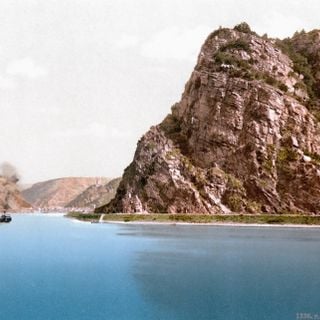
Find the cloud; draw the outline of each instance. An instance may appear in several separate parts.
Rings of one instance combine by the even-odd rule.
[[[44,107],[42,106],[38,108],[36,107],[30,108],[35,114],[44,115],[57,116],[61,115],[62,111],[60,108],[56,107],[50,107],[46,106]]]
[[[36,65],[34,61],[30,58],[25,58],[13,61],[8,65],[6,70],[7,74],[17,76],[33,79],[44,76],[47,72],[46,71],[43,67]]]
[[[269,12],[264,15],[263,19],[260,20],[257,28],[255,29],[261,34],[267,31],[262,31],[267,29],[270,35],[277,35],[277,37],[283,38],[288,36],[292,36],[295,31],[298,31],[304,28],[307,28],[307,26],[303,20],[302,21],[300,17],[279,12]]]
[[[124,33],[120,35],[120,36],[115,42],[116,47],[120,49],[125,49],[133,47],[139,44],[139,39],[137,36],[130,34],[126,34]]]
[[[67,128],[62,131],[56,132],[53,136],[56,138],[77,138],[86,137],[101,138],[105,139],[109,137],[110,138],[125,139],[133,135],[129,130],[120,130],[116,128],[112,128],[106,125],[94,122],[85,127],[77,128]]]
[[[0,76],[0,89],[6,89],[4,90],[10,89],[14,89],[15,87],[15,82],[11,79],[7,77]]]
[[[132,136],[132,132],[131,131],[126,129],[127,130],[123,129],[119,130],[118,128],[111,128],[111,131],[110,136],[114,138],[126,139]]]
[[[78,137],[91,136],[97,138],[106,138],[108,133],[108,129],[107,126],[96,122],[94,122],[85,127],[77,128],[69,128],[65,129],[62,131],[57,132],[53,135],[56,137],[71,138],[75,137],[80,138]]]
[[[179,60],[195,61],[200,48],[208,34],[213,30],[206,26],[199,26],[194,28],[184,29],[174,26],[165,29],[156,34],[147,42],[142,45],[141,49],[141,53],[144,57],[162,60],[172,59]]]

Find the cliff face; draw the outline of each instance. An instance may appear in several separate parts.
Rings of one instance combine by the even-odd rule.
[[[25,201],[20,192],[15,182],[10,180],[11,179],[0,176],[0,211],[20,211],[26,209],[30,209],[31,205]]]
[[[319,54],[320,39],[315,36],[309,41],[310,34],[301,33],[283,42],[260,37],[241,25],[231,29],[220,29],[209,35],[201,49],[196,66],[186,86],[180,102],[172,106],[172,113],[160,124],[151,128],[138,143],[133,161],[126,169],[114,200],[107,205],[97,209],[98,212],[168,212],[173,213],[186,212],[195,213],[264,212],[278,213],[283,212],[320,213],[320,132],[317,118],[319,102],[317,88],[320,79]],[[302,56],[306,51],[309,56]]]
[[[122,178],[113,179],[106,184],[100,185],[92,185],[85,190],[74,199],[65,206],[69,208],[89,208],[93,209],[101,206],[110,202],[115,195],[120,182]]]
[[[70,177],[66,178],[62,178],[45,181],[34,184],[33,186],[23,191],[22,193],[26,200],[30,202],[34,207],[43,208],[65,207],[67,204],[89,187],[96,184],[101,185],[106,183],[110,180],[106,178],[96,177]]]

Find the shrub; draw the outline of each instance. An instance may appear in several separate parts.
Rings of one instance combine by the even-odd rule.
[[[298,155],[296,151],[294,149],[290,148],[280,148],[279,153],[278,151],[277,161],[280,163],[295,161],[298,159]]]
[[[236,194],[232,194],[234,195],[230,195],[226,200],[226,203],[229,208],[234,212],[241,212],[243,208],[243,200],[241,196]]]
[[[238,39],[234,41],[232,41],[230,42],[220,48],[220,51],[224,52],[230,49],[245,50],[243,51],[249,52],[251,51],[249,43],[245,41],[242,39]]]
[[[316,110],[313,110],[312,113],[318,122],[320,122],[320,111]]]
[[[256,214],[261,212],[261,204],[255,201],[249,200],[247,203],[246,208],[249,213],[253,213]]]
[[[265,160],[263,164],[263,168],[268,172],[272,172],[273,166],[273,164],[272,159],[268,159],[266,160]]]
[[[286,92],[288,91],[288,87],[283,83],[279,81],[275,78],[273,77],[268,73],[263,73],[262,75],[261,73],[262,79],[264,79],[267,84],[271,85],[280,89],[281,91]]]
[[[231,174],[227,174],[226,176],[228,180],[228,184],[229,188],[236,191],[243,192],[245,191],[243,186],[242,182],[233,175]]]
[[[283,83],[279,82],[278,85],[278,87],[281,91],[286,92],[288,91],[288,87]]]
[[[320,96],[320,91],[318,94],[316,87],[316,81],[313,74],[311,65],[308,60],[308,57],[302,54],[302,52],[298,52],[293,46],[289,38],[282,40],[277,40],[276,44],[281,50],[285,54],[292,60],[293,64],[293,70],[298,73],[303,75],[303,82],[306,86],[307,91],[309,96],[312,101],[317,95]]]
[[[236,30],[240,32],[251,34],[252,32],[252,31],[248,23],[244,22],[243,22],[239,24],[234,27],[234,30]]]
[[[223,32],[229,30],[226,28],[222,28],[224,27],[219,26],[219,29],[216,30],[209,35],[208,39],[215,38],[213,37],[218,36]]]
[[[264,76],[266,77],[264,77],[267,84],[274,86],[277,85],[277,80],[268,74],[266,75]]]
[[[217,63],[223,64],[221,63],[232,65],[237,65],[237,59],[235,57],[228,53],[223,53],[225,52],[218,51],[215,55],[214,57]]]
[[[243,60],[235,56],[230,53],[221,51],[218,51],[214,56],[215,61],[220,64],[224,64],[231,65],[235,67],[241,68],[243,70],[247,70],[251,69],[251,67],[249,63],[245,60]]]
[[[297,82],[296,84],[295,82],[294,89],[299,90],[299,89],[306,90],[306,87],[304,83],[302,82]]]

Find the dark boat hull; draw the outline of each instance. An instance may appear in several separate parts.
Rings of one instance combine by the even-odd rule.
[[[12,221],[12,220],[11,216],[7,215],[1,215],[0,218],[0,224],[1,222],[4,223],[8,223]]]

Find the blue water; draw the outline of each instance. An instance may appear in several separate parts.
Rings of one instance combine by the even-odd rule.
[[[201,226],[158,226],[95,224],[78,223],[62,217],[53,216],[15,215],[11,224],[0,224],[0,320],[36,320],[65,319],[71,320],[130,319],[182,319],[237,319],[272,319],[277,320],[298,319],[297,313],[307,313],[314,317],[320,314],[320,229],[243,228]]]

